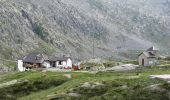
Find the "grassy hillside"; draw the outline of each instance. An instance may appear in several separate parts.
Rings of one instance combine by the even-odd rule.
[[[141,70],[137,72],[125,73],[119,73],[99,72],[95,74],[89,73],[70,72],[68,73],[42,72],[38,72],[10,73],[2,75],[0,75],[0,92],[1,90],[0,97],[2,99],[10,99],[15,100],[13,99],[22,100],[28,100],[32,99],[37,100],[56,100],[60,99],[67,100],[88,100],[114,100],[112,99],[119,100],[162,100],[164,97],[164,100],[168,100],[168,94],[169,84],[165,83],[164,81],[154,80],[149,79],[149,75],[158,74],[166,74],[170,73],[170,67],[165,66],[163,67],[152,67],[143,69],[139,69]],[[82,95],[80,96],[70,96],[72,93]],[[153,86],[159,86],[157,90],[153,90],[155,89],[151,87]],[[84,84],[88,84],[87,86],[83,87]],[[67,76],[71,76],[71,78],[69,77]]]

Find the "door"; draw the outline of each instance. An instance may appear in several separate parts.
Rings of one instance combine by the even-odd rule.
[[[143,58],[142,60],[142,64],[144,67],[144,63],[145,63]]]
[[[56,62],[51,62],[52,67],[56,67]]]

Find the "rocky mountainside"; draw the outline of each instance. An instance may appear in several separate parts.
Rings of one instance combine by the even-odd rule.
[[[123,52],[129,50],[142,50],[147,48],[153,45],[159,46],[161,51],[164,53],[168,53],[170,46],[169,42],[170,40],[170,0],[0,0],[0,57],[7,59],[14,59],[30,52],[44,52],[48,54],[57,53],[68,53],[72,55],[75,59],[80,59],[91,58],[93,49],[92,48],[93,37],[94,37],[95,49],[95,55],[98,57],[109,57],[114,55],[118,52]]]

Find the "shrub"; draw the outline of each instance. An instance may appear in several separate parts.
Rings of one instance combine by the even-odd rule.
[[[45,30],[42,26],[42,24],[38,24],[36,23],[34,27],[34,30],[33,30],[41,39],[45,40],[46,38],[49,34],[49,33],[45,31]]]
[[[31,80],[25,81],[18,83],[15,84],[7,87],[1,88],[0,89],[0,99],[3,99],[1,100],[8,98],[6,99],[11,99],[8,97],[11,97],[17,99],[17,97],[22,97],[20,96],[28,95],[32,92],[36,92],[42,90],[47,89],[51,87],[60,85],[66,81],[68,81],[63,77],[52,78],[50,77],[44,77],[46,78],[42,78]]]
[[[118,63],[111,61],[106,61],[108,62],[105,62],[102,64],[106,67],[113,67],[117,65],[118,65]]]
[[[94,63],[87,63],[89,62],[81,64],[81,67],[82,69],[85,68],[88,70],[89,70],[94,67],[98,67],[102,66],[102,64]]]
[[[170,57],[166,57],[166,58],[163,59],[169,61],[170,61]]]

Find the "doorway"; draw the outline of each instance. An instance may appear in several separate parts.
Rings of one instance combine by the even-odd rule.
[[[142,66],[144,66],[144,59],[142,59]]]
[[[51,66],[52,64],[52,67],[56,67],[56,62],[52,62]]]

